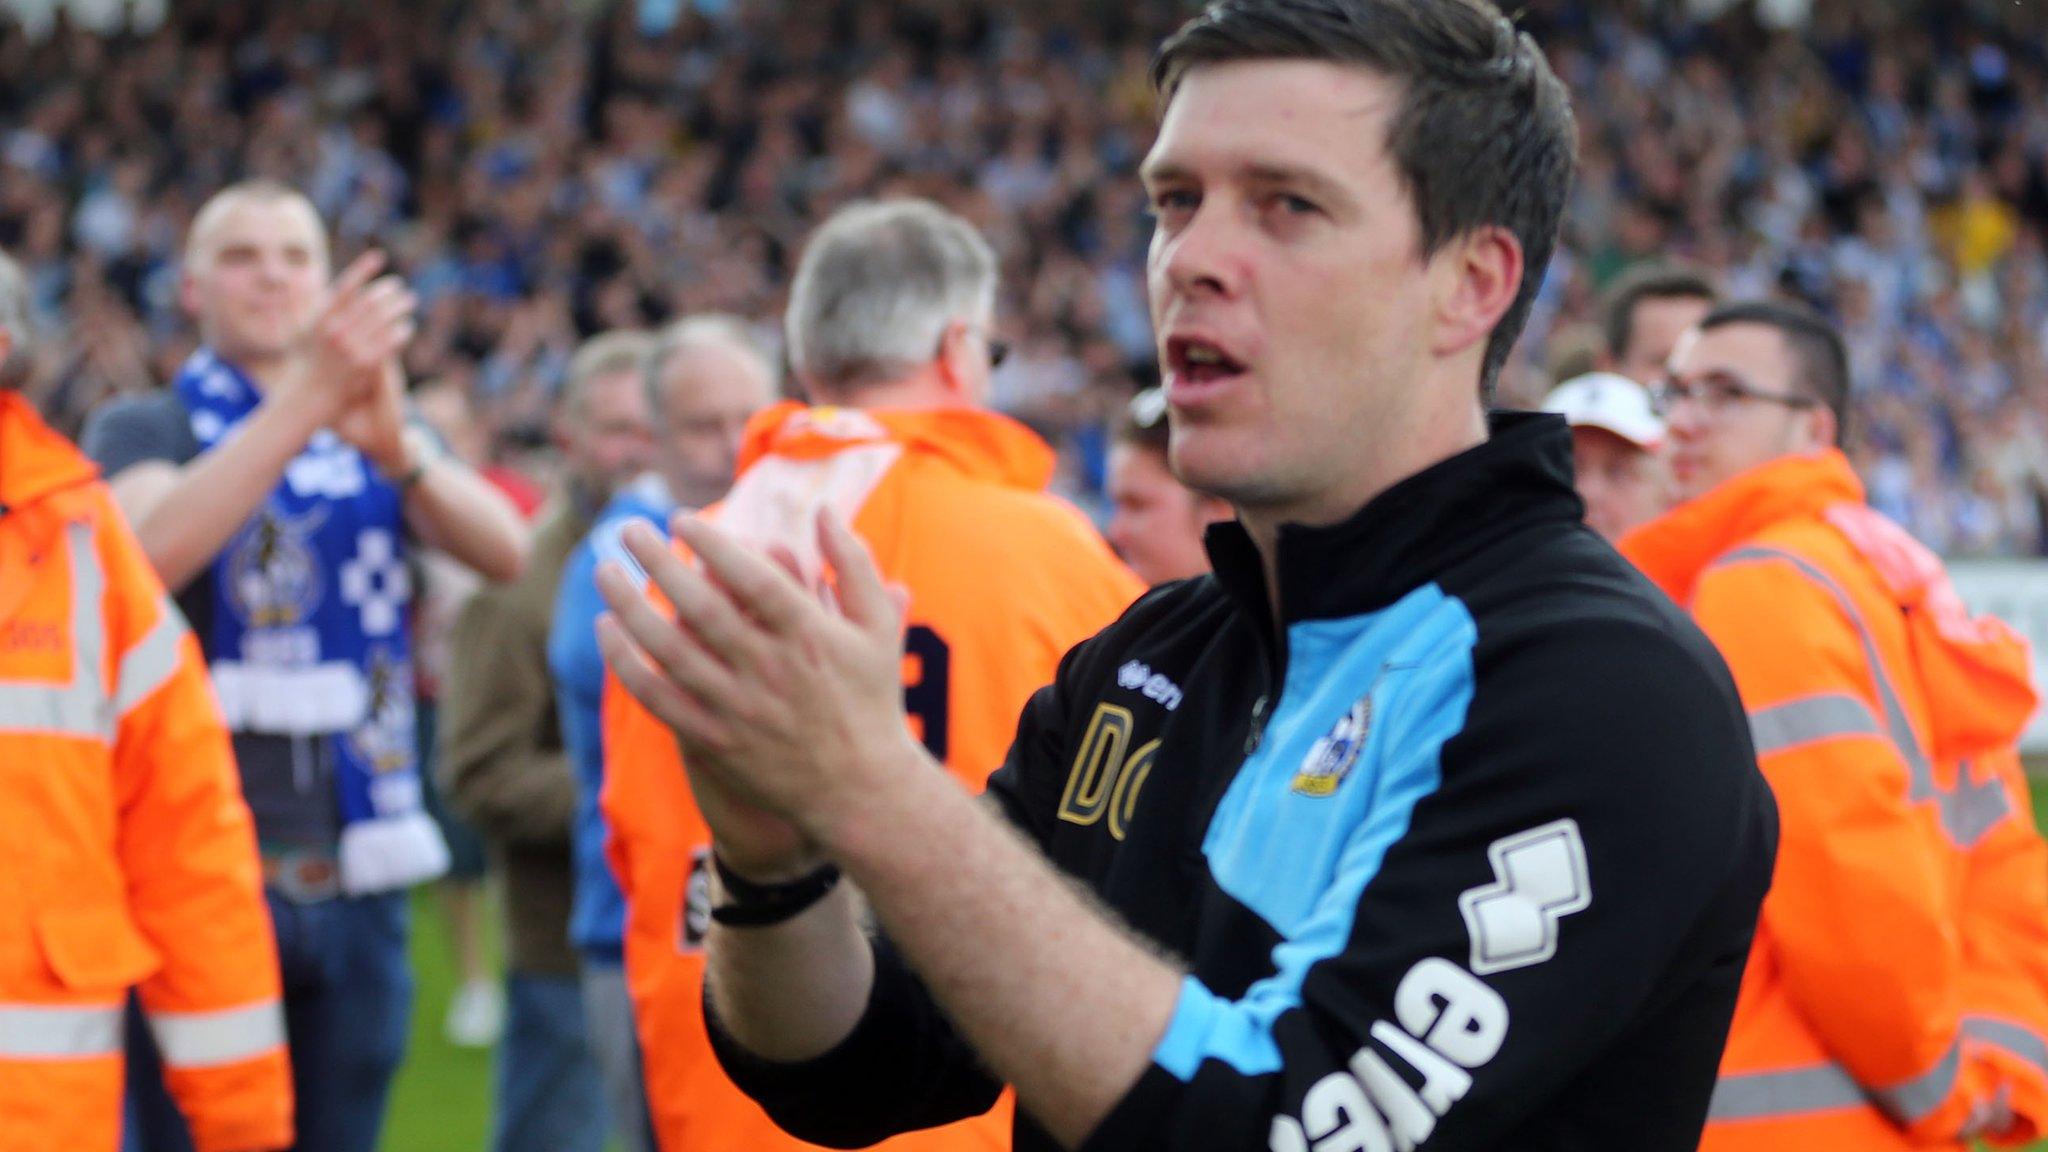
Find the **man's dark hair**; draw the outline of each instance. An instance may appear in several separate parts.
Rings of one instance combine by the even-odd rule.
[[[1796,392],[1827,407],[1836,417],[1836,445],[1847,444],[1850,374],[1845,344],[1833,324],[1807,306],[1785,301],[1770,300],[1729,303],[1716,307],[1701,322],[1698,329],[1703,332],[1737,324],[1757,324],[1769,327],[1780,333],[1790,351],[1797,379],[1792,383]]]
[[[1635,315],[1638,306],[1646,301],[1679,299],[1698,300],[1712,306],[1719,302],[1719,293],[1711,277],[1702,270],[1684,263],[1656,263],[1636,267],[1626,272],[1613,283],[1604,295],[1600,313],[1604,341],[1608,355],[1618,362],[1624,357],[1633,340]]]
[[[1402,83],[1401,105],[1390,120],[1385,146],[1416,209],[1424,258],[1479,227],[1500,226],[1518,239],[1526,261],[1518,294],[1489,337],[1481,374],[1482,398],[1490,405],[1499,370],[1520,334],[1554,248],[1576,161],[1576,131],[1566,91],[1531,38],[1518,32],[1488,0],[1219,0],[1168,38],[1154,61],[1152,79],[1165,104],[1189,71],[1205,65],[1251,60],[1306,60],[1363,66]]]

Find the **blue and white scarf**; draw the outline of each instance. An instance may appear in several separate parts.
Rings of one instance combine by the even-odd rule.
[[[416,753],[409,625],[410,581],[405,565],[400,493],[343,440],[323,428],[288,466],[280,483],[214,562],[210,668],[228,727],[235,731],[318,738],[330,742],[342,823],[338,858],[344,893],[358,895],[395,889],[437,877],[448,869],[448,851],[436,825],[424,811]],[[203,451],[230,438],[261,399],[252,382],[236,367],[202,347],[182,366],[174,385]]]

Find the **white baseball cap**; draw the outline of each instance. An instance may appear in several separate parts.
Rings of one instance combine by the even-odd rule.
[[[1633,379],[1612,372],[1593,372],[1578,376],[1559,385],[1543,401],[1543,410],[1564,415],[1571,426],[1598,428],[1616,435],[1645,450],[1654,450],[1661,444],[1666,433],[1666,425],[1653,411],[1647,389]]]

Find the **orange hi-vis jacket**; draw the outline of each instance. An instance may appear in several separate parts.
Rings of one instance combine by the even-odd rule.
[[[1004,416],[969,409],[860,411],[783,405],[762,414],[750,426],[736,486],[712,515],[745,538],[789,546],[809,573],[819,569],[813,517],[821,504],[836,509],[870,546],[885,577],[910,589],[904,680],[907,712],[925,745],[976,792],[1004,757],[1029,694],[1049,682],[1063,653],[1116,618],[1143,589],[1076,510],[1044,493],[1055,459],[1042,440]],[[672,734],[609,677],[604,708],[606,779],[602,804],[610,830],[609,855],[627,899],[626,965],[640,1033],[648,1102],[665,1152],[781,1152],[814,1147],[783,1133],[728,1080],[709,1047],[702,1011],[709,832],[694,806]],[[1012,1102],[1007,1095],[988,1115],[880,1144],[895,1152],[970,1152],[1009,1148]]]
[[[0,393],[0,1152],[112,1152],[120,1144],[125,1001],[135,987],[165,1059],[166,1078],[200,1152],[280,1149],[291,1144],[293,1103],[275,947],[261,888],[256,841],[226,734],[195,642],[90,463],[12,394]]]
[[[1690,612],[1728,660],[1747,708],[1761,766],[1778,799],[1782,831],[1773,887],[1764,904],[1701,1147],[1708,1152],[1875,1152],[1912,1147],[1962,1148],[1972,1136],[2019,1143],[2048,1128],[2048,858],[2033,824],[2015,743],[2035,704],[2024,641],[1996,620],[1970,619],[1936,558],[1869,507],[1846,457],[1834,451],[1773,460],[1646,525],[1622,541],[1622,551]]]

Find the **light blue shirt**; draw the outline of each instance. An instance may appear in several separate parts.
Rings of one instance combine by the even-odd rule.
[[[644,575],[622,546],[621,532],[634,521],[647,521],[663,532],[675,505],[657,479],[649,478],[623,488],[603,510],[591,532],[571,554],[564,568],[548,642],[548,658],[565,745],[578,779],[580,795],[573,833],[575,888],[570,923],[570,940],[591,960],[615,965],[623,962],[624,897],[605,856],[606,824],[598,804],[605,774],[601,714],[605,669],[595,634],[595,620],[606,609],[595,583],[596,567],[605,560],[617,560],[643,581]]]

